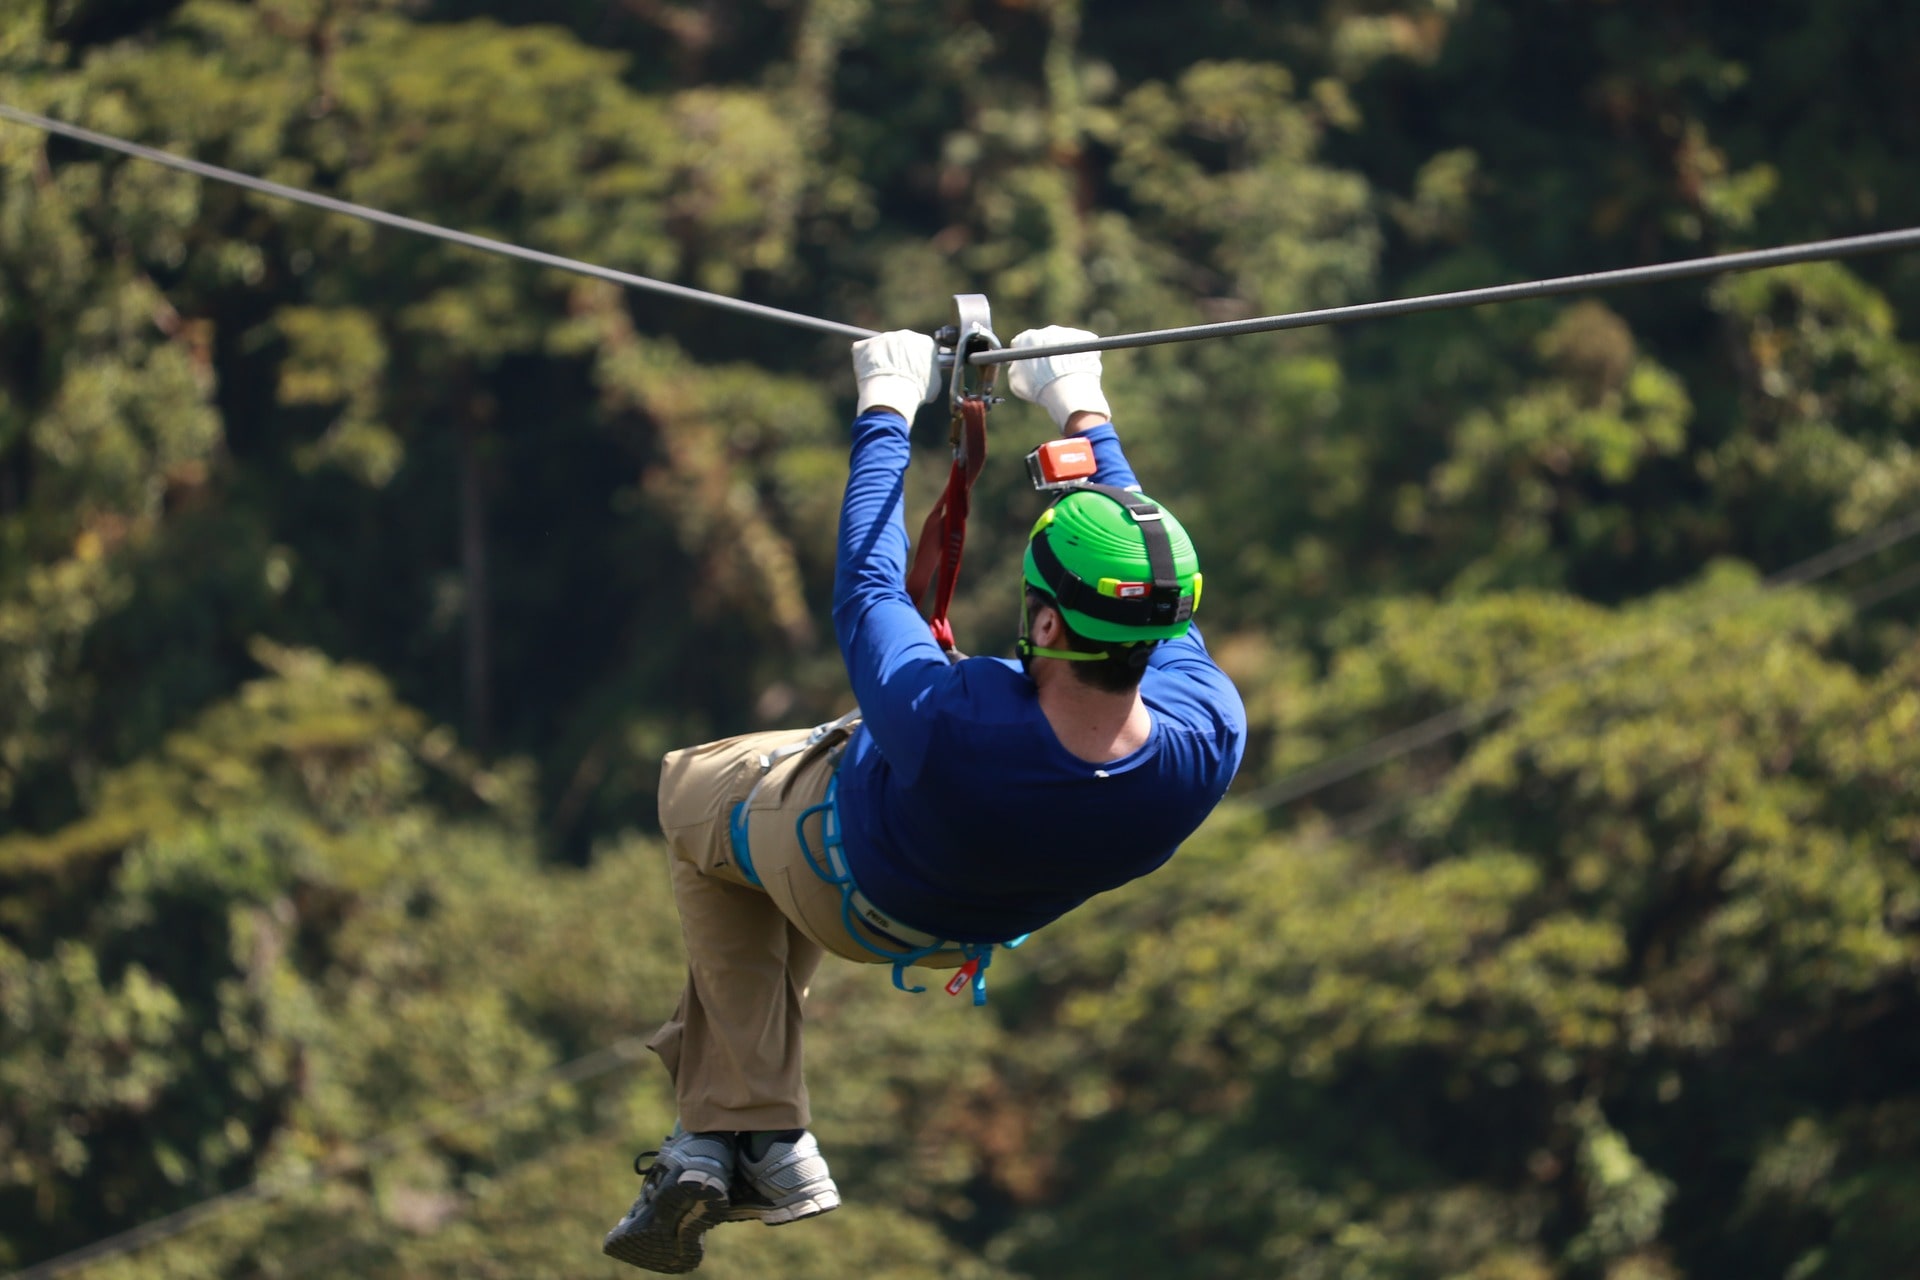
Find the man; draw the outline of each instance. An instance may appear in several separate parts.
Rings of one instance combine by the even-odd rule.
[[[837,1208],[840,1196],[813,1137],[801,1063],[802,998],[824,951],[857,961],[955,968],[1164,863],[1226,793],[1246,737],[1244,706],[1189,622],[1203,585],[1189,536],[1165,509],[1140,496],[1108,415],[1097,353],[1012,362],[1010,388],[1093,446],[1094,487],[1068,492],[1043,513],[1028,541],[1020,659],[947,659],[903,588],[910,544],[901,510],[910,414],[941,392],[933,341],[921,334],[891,331],[853,345],[859,393],[834,592],[835,629],[862,716],[805,734],[756,733],[667,755],[658,799],[690,969],[678,1011],[650,1042],[674,1077],[680,1120],[650,1168],[639,1199],[604,1242],[607,1254],[657,1272],[686,1272],[701,1262],[704,1232],[719,1221],[792,1222]],[[1018,335],[1015,349],[1092,336],[1053,327]]]

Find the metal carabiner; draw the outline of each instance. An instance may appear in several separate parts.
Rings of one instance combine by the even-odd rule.
[[[942,327],[934,335],[942,365],[950,368],[950,404],[956,413],[963,399],[991,397],[999,369],[998,363],[975,368],[969,360],[978,351],[1000,349],[1003,345],[992,330],[988,299],[982,294],[954,294],[957,324]]]

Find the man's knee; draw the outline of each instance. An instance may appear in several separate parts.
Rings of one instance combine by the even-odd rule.
[[[671,838],[674,832],[712,822],[726,806],[728,794],[743,769],[752,767],[756,755],[742,739],[733,738],[668,752],[662,759],[657,805],[661,829]]]

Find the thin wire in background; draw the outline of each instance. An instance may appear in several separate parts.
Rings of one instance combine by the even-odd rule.
[[[1357,840],[1372,833],[1400,816],[1433,793],[1444,781],[1443,777],[1430,782],[1412,784],[1333,822],[1320,833],[1320,843]],[[1857,616],[1920,586],[1920,561],[1849,593],[1848,602]],[[1693,626],[1660,637],[1644,648],[1651,649],[1699,627]],[[1524,702],[1529,695],[1546,691],[1544,685],[1515,700],[1514,706]],[[1758,595],[1747,597],[1745,604],[1750,605],[1758,599]],[[1737,607],[1723,611],[1718,616],[1737,611]],[[1713,619],[1704,619],[1697,624],[1703,626]]]
[[[12,1274],[5,1280],[43,1280],[103,1263],[174,1237],[216,1217],[247,1206],[270,1202],[360,1171],[392,1155],[412,1141],[441,1134],[460,1123],[484,1119],[560,1085],[577,1084],[630,1065],[639,1059],[645,1040],[635,1035],[528,1077],[428,1119],[412,1122],[351,1146],[313,1168],[290,1174],[268,1175],[155,1220],[105,1238]]]
[[[978,352],[971,359],[978,364],[1316,326],[1679,279],[1920,247],[1920,227],[1904,230],[1480,289],[1024,349]],[[873,336],[873,331],[664,282],[441,227],[246,175],[0,104],[0,118],[253,191],[478,249],[781,323],[855,337]],[[1508,708],[1523,693],[1512,687],[1490,699],[1453,709],[1263,788],[1251,799],[1266,808],[1286,804],[1470,727]],[[1794,566],[1766,580],[1766,588],[1815,581],[1920,530],[1918,514]],[[1541,687],[1637,651],[1575,663],[1527,683]]]
[[[1920,247],[1920,228],[1702,259],[1414,298],[1101,339],[1092,342],[976,354],[976,364],[1326,325]],[[415,1122],[349,1148],[333,1160],[298,1175],[267,1177],[16,1273],[11,1280],[41,1280],[108,1261],[178,1235],[225,1212],[302,1192],[385,1159],[409,1141],[491,1114],[560,1084],[581,1082],[631,1063],[641,1043],[633,1037],[543,1072],[433,1120]],[[870,330],[651,279],[446,228],[222,169],[0,104],[1,118],[244,189],[492,253],[784,324],[851,337],[872,336]],[[1485,700],[1453,709],[1255,792],[1252,801],[1268,809],[1292,802],[1471,727],[1565,680],[1612,665],[1673,638],[1671,633],[1516,683]],[[1773,575],[1757,590],[1693,620],[1681,633],[1707,624],[1782,586],[1810,584],[1920,533],[1920,512]],[[1418,797],[1412,794],[1376,805],[1335,828],[1347,839],[1377,828]],[[1855,606],[1864,609],[1920,584],[1920,564],[1856,593]]]
[[[1644,653],[1676,635],[1691,632],[1738,611],[1785,587],[1810,585],[1920,534],[1920,512],[1913,512],[1767,577],[1759,586],[1681,622],[1679,632],[1644,637],[1593,656],[1569,662],[1508,685],[1487,698],[1459,705],[1273,782],[1247,796],[1247,802],[1265,810],[1295,802],[1393,760],[1467,730],[1552,687],[1611,666]]]
[[[425,1240],[475,1218],[493,1197],[510,1193],[511,1187],[502,1184],[563,1162],[582,1148],[612,1144],[606,1135],[578,1134],[533,1152],[514,1162],[490,1170],[485,1189],[462,1196],[457,1205],[425,1232],[408,1237],[412,1240]],[[306,1249],[293,1258],[277,1257],[271,1274],[275,1280],[291,1280],[325,1267],[334,1275],[361,1275],[356,1265],[362,1257],[377,1257],[390,1251],[394,1242],[390,1236],[353,1237],[343,1234],[334,1238],[331,1247]]]
[[[404,1126],[353,1146],[323,1166],[293,1176],[267,1177],[18,1272],[5,1280],[42,1280],[103,1263],[183,1233],[226,1212],[305,1191],[362,1170],[419,1137],[435,1135],[460,1122],[486,1117],[560,1083],[577,1083],[632,1063],[644,1043],[639,1037],[631,1037],[471,1101],[440,1117]],[[1350,764],[1383,744],[1403,745],[1411,732],[1426,731],[1435,734],[1334,777],[1323,778],[1287,797],[1295,800],[1379,763],[1466,728],[1580,674],[1589,673],[1650,650],[1752,605],[1787,586],[1809,584],[1920,534],[1920,512],[1896,520],[1772,575],[1758,588],[1687,619],[1683,625],[1626,649],[1560,667],[1544,675],[1513,683],[1492,698],[1435,717],[1281,783],[1300,782],[1323,769]],[[1353,840],[1379,829],[1430,793],[1431,787],[1412,787],[1337,821],[1320,835],[1322,840]],[[1850,593],[1849,603],[1861,612],[1920,585],[1920,562]],[[1473,719],[1465,713],[1491,707]]]

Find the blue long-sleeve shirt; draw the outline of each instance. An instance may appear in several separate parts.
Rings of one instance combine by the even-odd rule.
[[[1016,660],[977,657],[950,664],[903,587],[910,545],[903,514],[903,482],[910,455],[907,423],[897,412],[876,407],[853,424],[851,469],[841,517],[833,612],[837,637],[864,720],[840,768],[839,801],[847,861],[862,892],[905,924],[961,942],[1001,941],[1033,931],[1098,893],[1148,873],[1163,864],[1223,797],[1239,765],[1246,735],[1245,709],[1235,688],[1210,657],[1197,628],[1156,648],[1139,686],[1153,724],[1146,744],[1119,760],[1091,764],[1064,749],[1040,708],[1035,687]],[[1112,426],[1084,433],[1095,450],[1098,482],[1128,488],[1136,483]]]

